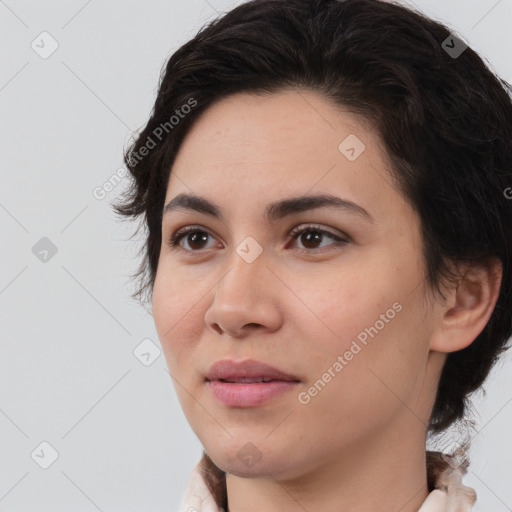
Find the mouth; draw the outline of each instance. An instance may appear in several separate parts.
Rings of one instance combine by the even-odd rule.
[[[223,378],[217,379],[212,380],[225,383],[238,384],[257,383],[280,382],[299,382],[298,380],[278,379],[270,377],[251,377],[253,378],[245,377],[238,377],[240,378],[224,379]],[[207,378],[207,382],[213,382]]]
[[[234,381],[224,379],[212,380],[207,380],[206,382],[214,397],[223,404],[229,407],[235,407],[248,408],[261,406],[284,395],[295,387],[300,381],[274,380],[275,379],[264,380],[261,378],[241,378]]]
[[[220,380],[228,382],[248,382],[244,379],[250,379],[249,382],[262,382],[274,380],[287,381],[299,380],[296,376],[274,367],[264,362],[251,359],[247,359],[239,361],[231,359],[223,359],[212,364],[205,376],[209,381]]]
[[[296,376],[274,367],[264,362],[251,359],[240,360],[224,359],[214,363],[205,375],[205,382],[215,398],[225,405],[232,407],[254,407],[262,405],[294,388],[300,381]]]

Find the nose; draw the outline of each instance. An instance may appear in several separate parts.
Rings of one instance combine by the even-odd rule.
[[[257,329],[263,332],[277,330],[281,324],[280,295],[285,288],[270,268],[263,252],[253,261],[245,259],[234,251],[232,263],[217,285],[212,303],[205,314],[206,325],[220,334],[227,334],[236,338],[240,338]]]

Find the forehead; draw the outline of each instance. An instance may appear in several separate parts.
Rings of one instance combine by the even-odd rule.
[[[365,143],[369,152],[373,153],[374,147],[381,146],[381,141],[367,120],[347,110],[315,91],[289,89],[269,94],[262,95],[251,93],[236,93],[220,99],[204,111],[195,122],[182,144],[175,163],[179,165],[181,157],[186,155],[188,160],[195,157],[202,159],[208,157],[212,162],[225,161],[224,157],[235,158],[247,155],[258,156],[262,159],[280,156],[285,156],[290,160],[309,156],[317,158],[319,151],[326,151],[333,156],[337,155],[340,142],[350,135],[356,136]],[[189,146],[193,146],[193,155],[189,154]]]
[[[272,199],[303,195],[309,192],[332,193],[352,202],[372,204],[375,209],[382,200],[392,201],[397,192],[393,187],[386,155],[379,137],[360,117],[344,110],[319,94],[311,91],[287,90],[261,96],[250,93],[237,93],[221,99],[205,110],[195,122],[185,137],[172,167],[166,198],[166,203],[178,194],[187,193],[214,198],[216,203],[227,203],[237,208],[247,208],[254,203],[267,205]]]

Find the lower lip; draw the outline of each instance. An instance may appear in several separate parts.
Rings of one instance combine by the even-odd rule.
[[[276,396],[292,389],[298,383],[295,381],[279,381],[275,381],[254,383],[230,383],[219,381],[207,381],[207,382],[215,397],[228,406],[239,407],[252,407],[261,405],[267,402]]]

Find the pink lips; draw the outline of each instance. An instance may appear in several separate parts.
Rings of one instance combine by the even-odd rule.
[[[275,396],[293,388],[299,381],[296,376],[284,372],[262,362],[249,359],[239,362],[225,359],[216,362],[210,368],[206,376],[207,383],[216,398],[228,406],[241,407],[252,407],[261,405]]]

